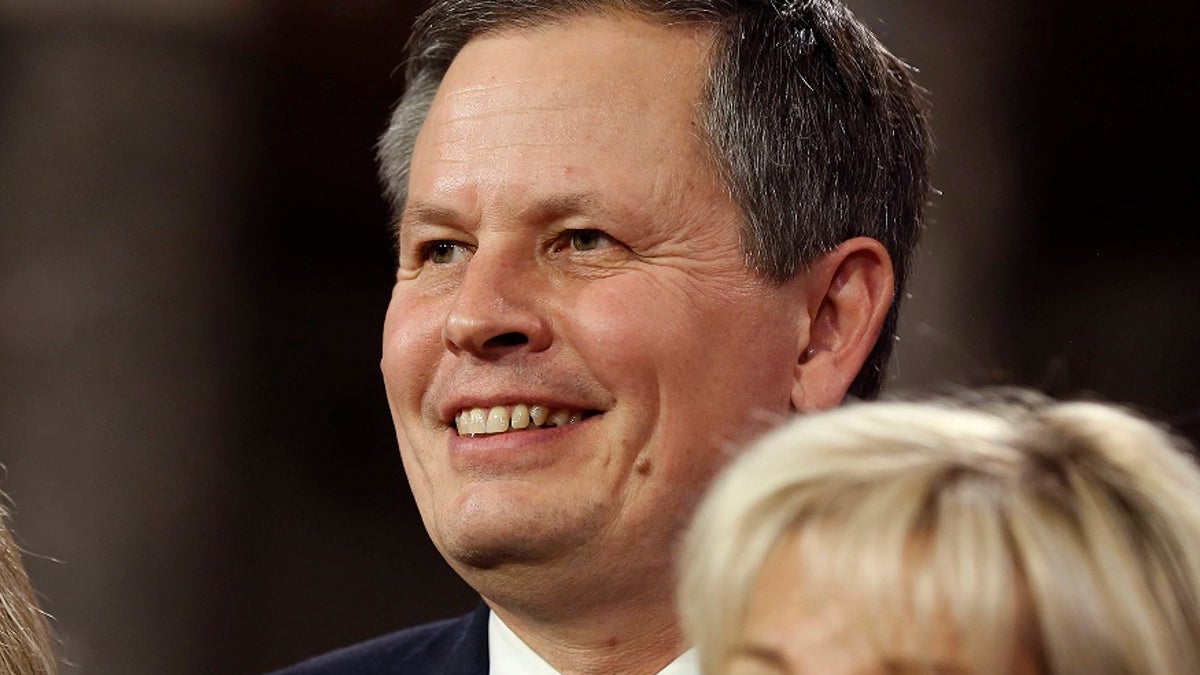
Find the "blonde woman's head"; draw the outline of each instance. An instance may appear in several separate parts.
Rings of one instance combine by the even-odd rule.
[[[686,538],[678,600],[687,632],[697,644],[706,673],[792,672],[799,674],[935,673],[1079,675],[1177,675],[1200,672],[1200,473],[1185,442],[1164,427],[1128,409],[1104,402],[1050,400],[1028,390],[973,391],[934,400],[865,402],[794,420],[766,436],[733,462],[711,488]]]

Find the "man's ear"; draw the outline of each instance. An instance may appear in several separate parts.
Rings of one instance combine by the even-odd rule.
[[[874,347],[893,301],[895,280],[891,259],[882,243],[872,238],[858,237],[846,241],[814,262],[806,274],[809,312],[809,331],[801,336],[791,399],[793,407],[801,413],[834,407],[839,404]]]

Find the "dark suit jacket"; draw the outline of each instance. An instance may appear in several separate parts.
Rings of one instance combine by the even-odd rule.
[[[458,618],[444,620],[399,631],[317,656],[266,675],[488,675],[489,665],[487,635],[489,608],[482,602],[469,614]]]

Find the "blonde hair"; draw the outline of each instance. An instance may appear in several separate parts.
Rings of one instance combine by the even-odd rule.
[[[1200,672],[1200,473],[1188,443],[1164,426],[1128,408],[1097,401],[1055,401],[1026,389],[964,392],[934,400],[861,402],[791,421],[760,439],[713,483],[683,542],[678,603],[687,633],[697,645],[705,672],[716,672],[744,623],[749,596],[765,561],[786,540],[797,541],[804,588],[818,600],[845,602],[856,619],[854,626],[878,646],[904,639],[927,645],[932,633],[949,629],[973,673],[1010,673],[1015,646],[1027,647],[1048,675],[1179,675]]]
[[[8,527],[9,512],[0,502],[0,673],[7,675],[54,675],[59,671],[47,615],[42,611],[24,566],[20,549],[15,542]]]

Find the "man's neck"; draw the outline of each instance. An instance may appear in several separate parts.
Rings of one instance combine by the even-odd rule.
[[[537,620],[515,613],[489,602],[493,610],[506,626],[547,663],[564,675],[609,675],[613,673],[627,673],[631,675],[656,675],[686,649],[674,617],[674,607],[639,607],[635,609],[610,608],[604,613],[574,616],[567,620]]]

